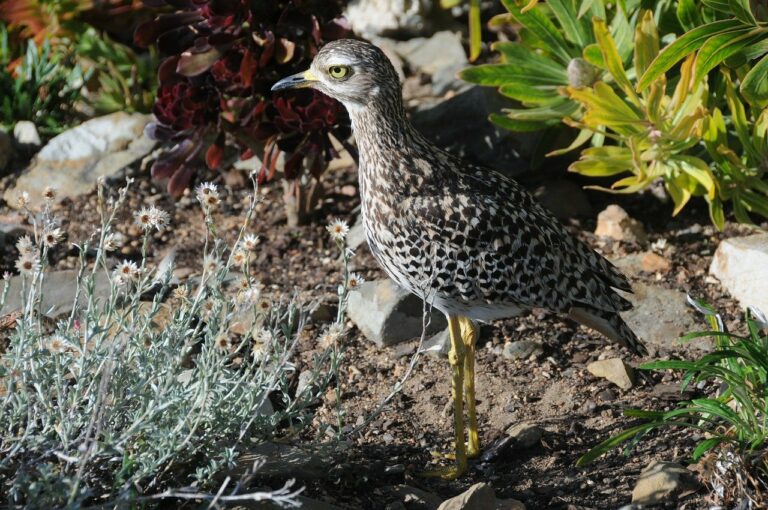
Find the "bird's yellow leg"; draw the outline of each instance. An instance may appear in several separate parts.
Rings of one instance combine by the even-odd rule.
[[[467,458],[464,439],[463,392],[465,357],[466,349],[462,339],[459,318],[452,315],[449,319],[449,334],[451,342],[451,348],[448,355],[452,378],[452,396],[454,409],[455,443],[454,465],[422,473],[423,476],[432,477],[437,477],[449,480],[455,479],[462,475],[467,469]]]
[[[468,458],[477,458],[480,454],[480,450],[475,403],[475,347],[478,335],[478,328],[468,317],[461,317],[459,321],[461,332],[461,336],[465,347],[464,370],[464,391],[467,413],[467,423],[468,435],[467,454]]]

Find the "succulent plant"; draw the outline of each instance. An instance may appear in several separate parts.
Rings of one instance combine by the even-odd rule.
[[[214,169],[220,165],[227,140],[234,141],[243,159],[263,150],[259,178],[264,180],[274,176],[280,154],[285,153],[284,176],[289,179],[298,177],[306,167],[314,177],[319,177],[331,159],[337,155],[331,142],[331,136],[344,141],[350,134],[348,117],[339,104],[314,91],[304,90],[272,98],[268,90],[277,79],[305,67],[323,43],[343,36],[348,30],[339,16],[344,2],[340,0],[326,1],[288,0],[281,1],[203,0],[151,0],[144,3],[150,7],[172,6],[176,11],[163,13],[136,28],[135,44],[145,47],[155,43],[165,57],[159,68],[159,86],[154,111],[158,121],[150,130],[156,138],[173,143],[173,147],[153,165],[152,173],[155,178],[168,178],[168,191],[177,196],[188,184],[194,172],[194,161],[204,151],[207,165]]]

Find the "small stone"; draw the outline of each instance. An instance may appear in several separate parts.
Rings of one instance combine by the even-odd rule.
[[[359,291],[350,293],[347,308],[348,316],[368,339],[376,343],[379,347],[390,346],[401,342],[419,338],[422,334],[424,324],[427,324],[426,334],[431,335],[447,327],[447,322],[443,314],[437,311],[432,311],[431,318],[424,318],[423,313],[429,313],[421,299],[386,279],[365,282],[360,286]]]
[[[593,362],[587,365],[587,369],[592,375],[606,379],[621,388],[627,390],[633,387],[635,379],[634,370],[620,359],[616,358],[601,360]]]
[[[700,484],[693,473],[677,463],[654,460],[642,471],[632,494],[632,503],[650,506],[675,500],[682,494],[697,489]]]
[[[745,307],[752,306],[768,314],[768,234],[757,234],[749,236],[733,238],[722,241],[716,251],[709,270],[710,274],[716,277],[721,283],[723,287]]]
[[[70,313],[73,307],[78,281],[77,276],[79,271],[73,270],[61,270],[63,271],[45,272],[42,289],[42,301],[38,307],[49,317],[54,318]],[[10,279],[10,285],[7,300],[0,310],[0,317],[22,307],[21,293],[23,286],[22,276],[15,276]],[[94,274],[94,284],[93,291],[95,299],[105,300],[110,294],[110,278],[103,272],[99,271]],[[82,292],[79,297],[81,307],[85,302],[86,296]]]
[[[671,264],[667,259],[653,252],[645,252],[641,258],[641,266],[644,272],[656,273],[658,272],[665,273],[670,270]]]
[[[640,244],[646,244],[648,239],[643,226],[640,222],[630,217],[627,212],[618,205],[612,204],[598,214],[597,222],[597,226],[594,233],[598,236],[609,237],[617,241],[621,241],[632,242]]]
[[[535,425],[528,423],[519,423],[510,427],[506,430],[506,434],[514,440],[517,447],[522,448],[531,448],[539,443],[543,434],[543,429]]]
[[[449,329],[445,329],[444,331],[440,332],[425,340],[422,347],[422,351],[432,357],[443,359],[447,359],[450,348],[450,338]]]
[[[396,44],[395,50],[409,65],[413,69],[430,75],[432,79],[432,91],[434,96],[440,96],[449,90],[463,90],[470,88],[468,84],[456,78],[456,73],[467,65],[468,61],[462,42],[462,38],[460,32],[444,31],[438,31],[428,38],[415,38]]]
[[[598,393],[597,396],[599,398],[603,401],[606,402],[610,402],[616,399],[616,394],[611,389],[607,388]]]
[[[34,123],[30,121],[23,120],[17,122],[14,127],[13,132],[14,139],[18,147],[23,150],[32,150],[43,145],[37,129]]]
[[[508,342],[504,344],[502,354],[505,359],[526,359],[539,356],[544,352],[542,344],[532,341],[522,340],[520,341]]]

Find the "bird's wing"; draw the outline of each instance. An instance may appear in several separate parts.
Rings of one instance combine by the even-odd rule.
[[[413,219],[413,229],[432,229],[422,237],[435,249],[443,248],[447,258],[457,258],[466,280],[476,282],[476,295],[489,301],[507,299],[529,306],[542,307],[565,313],[575,306],[585,306],[611,312],[629,309],[632,305],[614,290],[632,291],[628,280],[607,260],[572,235],[524,189],[514,181],[492,170],[470,166],[464,163],[462,172],[450,170],[427,185],[416,195],[403,200],[401,206]],[[461,168],[458,164],[450,168]]]

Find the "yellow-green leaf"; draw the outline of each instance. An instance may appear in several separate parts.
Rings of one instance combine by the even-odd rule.
[[[604,20],[595,18],[593,22],[594,31],[596,39],[601,51],[606,67],[618,85],[637,103],[637,97],[624,69],[623,64],[615,43],[608,29]]]
[[[659,53],[659,40],[657,27],[651,10],[643,10],[636,28],[635,35],[634,62],[637,74],[642,75]]]

